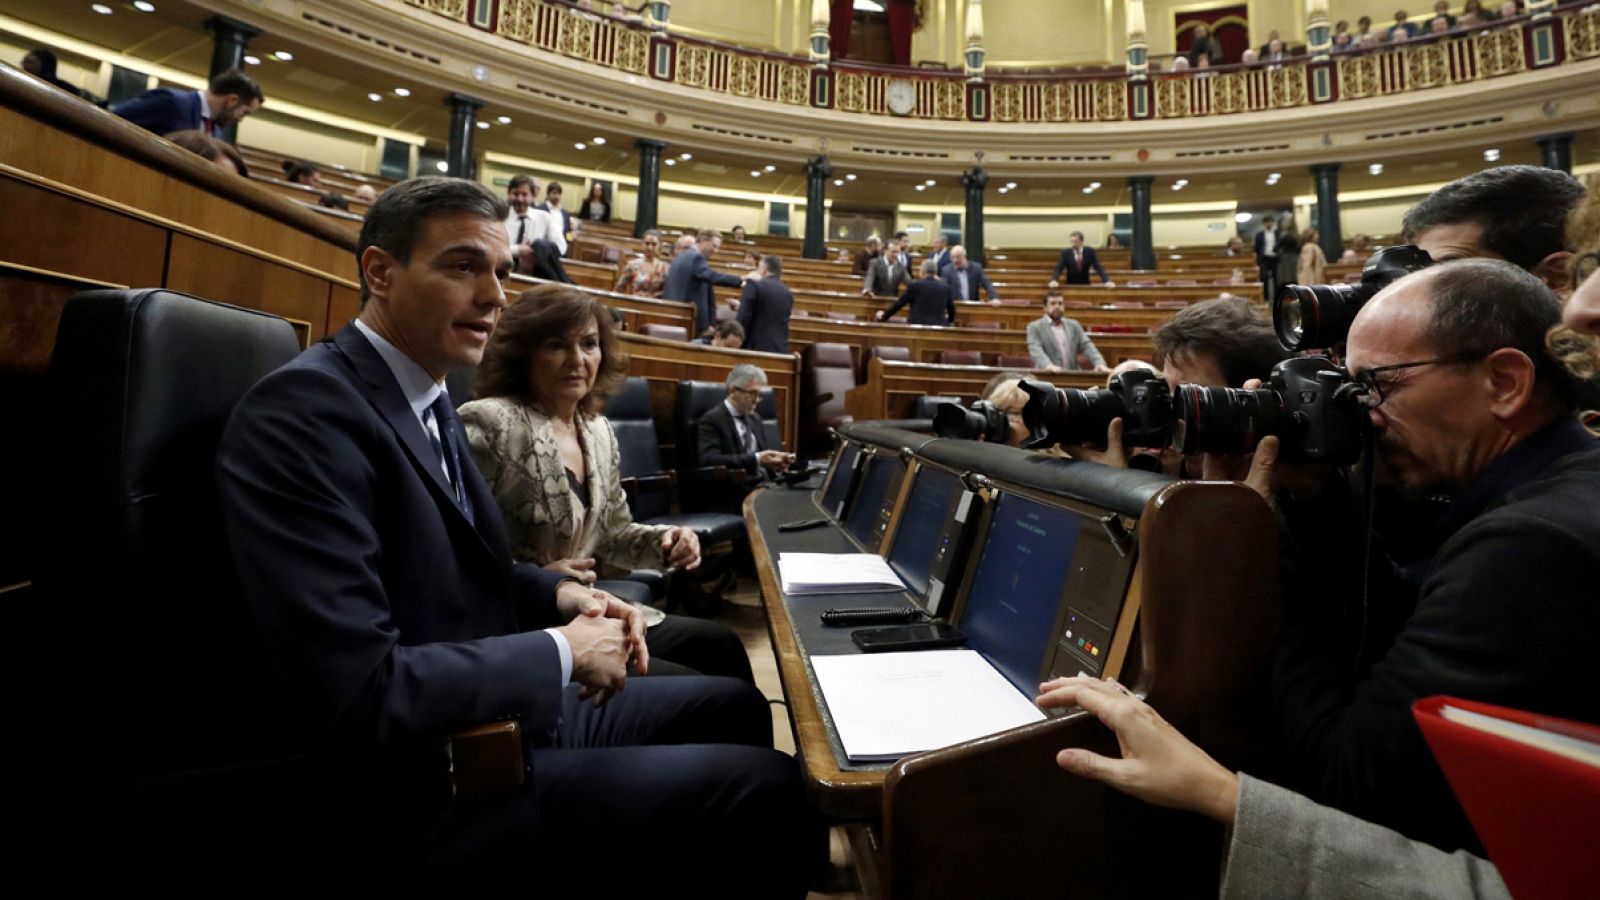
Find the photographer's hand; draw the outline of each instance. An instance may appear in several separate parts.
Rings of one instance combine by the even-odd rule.
[[[1103,449],[1088,444],[1064,446],[1063,448],[1072,459],[1093,462],[1116,468],[1126,468],[1128,457],[1123,445],[1123,419],[1119,417],[1112,419],[1107,428],[1106,444]]]

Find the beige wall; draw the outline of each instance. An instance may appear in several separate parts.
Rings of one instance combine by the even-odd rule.
[[[1420,192],[1416,195],[1379,200],[1355,201],[1340,200],[1341,231],[1346,239],[1357,233],[1363,233],[1371,236],[1384,235],[1397,243],[1404,213],[1414,204],[1427,196],[1427,192]]]
[[[671,5],[669,29],[697,37],[711,37],[746,46],[788,51],[793,48],[782,46],[792,40],[794,18],[798,13],[798,4],[791,0],[694,0],[679,0]],[[807,17],[809,19],[809,0],[806,0]]]
[[[325,165],[340,166],[360,172],[376,172],[382,163],[379,138],[273,112],[269,105],[239,124],[238,140],[241,144],[312,161]]]
[[[109,66],[102,74],[102,66],[98,61],[83,59],[56,48],[52,48],[58,59],[57,77],[80,89],[86,90],[100,97],[104,96],[109,76]],[[38,45],[24,38],[6,33],[0,33],[0,61],[21,69],[23,58]]]
[[[1114,42],[1107,21],[1108,7],[1121,4],[1124,0],[1076,0],[1072,2],[1041,2],[1037,0],[984,0],[986,63],[990,65],[1046,64],[1062,61],[1089,63],[1106,63],[1119,57],[1124,41],[1118,37]]]
[[[1157,205],[1152,212],[1152,242],[1157,249],[1173,246],[1222,246],[1226,244],[1227,237],[1235,232],[1233,214],[1226,211],[1188,212],[1182,213],[1164,212]]]

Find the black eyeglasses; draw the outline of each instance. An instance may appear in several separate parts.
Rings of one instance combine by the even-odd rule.
[[[1484,353],[1472,353],[1446,357],[1376,367],[1365,370],[1358,375],[1351,376],[1353,381],[1365,388],[1366,392],[1361,398],[1360,403],[1368,410],[1376,409],[1388,399],[1383,383],[1379,376],[1391,372],[1432,365],[1452,364],[1473,361],[1483,358]]]
[[[762,394],[759,388],[736,387],[731,388],[735,392],[750,397],[758,397]]]

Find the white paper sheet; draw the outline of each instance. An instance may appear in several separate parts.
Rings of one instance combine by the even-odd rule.
[[[883,558],[875,554],[858,553],[851,554],[801,553],[784,552],[779,555],[779,571],[782,590],[787,595],[890,592],[905,590],[905,585]]]

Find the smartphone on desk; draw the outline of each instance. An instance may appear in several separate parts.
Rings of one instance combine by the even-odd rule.
[[[900,651],[961,646],[966,640],[966,635],[959,629],[947,623],[928,623],[923,624],[860,629],[852,632],[852,641],[864,652]]]

